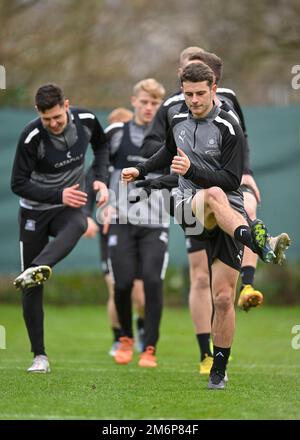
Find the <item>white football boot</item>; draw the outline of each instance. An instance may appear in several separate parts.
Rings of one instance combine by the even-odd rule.
[[[14,280],[14,284],[17,289],[21,289],[33,287],[40,285],[46,281],[51,277],[52,271],[50,267],[45,265],[40,265],[42,266],[30,267],[23,272]]]
[[[32,365],[27,370],[28,372],[33,373],[50,373],[50,365],[47,356],[43,355],[38,355],[34,357]]]

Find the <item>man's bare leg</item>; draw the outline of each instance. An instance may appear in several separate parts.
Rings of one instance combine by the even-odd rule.
[[[207,255],[205,249],[188,254],[190,273],[190,281],[189,304],[190,311],[200,351],[200,361],[199,370],[200,374],[209,374],[212,363],[212,354],[210,346],[211,323],[212,319],[212,298],[210,286],[208,263]]]
[[[114,297],[114,286],[112,278],[110,274],[105,274],[105,281],[107,286],[108,292],[107,310],[108,318],[113,334],[113,343],[108,355],[114,356],[115,351],[117,347],[118,341],[121,336],[121,328],[118,317],[115,304]]]
[[[195,215],[204,225],[206,229],[211,229],[217,225],[226,233],[249,248],[260,256],[262,260],[267,263],[282,264],[285,260],[285,251],[289,246],[291,241],[287,233],[282,233],[275,237],[271,237],[267,232],[265,225],[260,220],[256,220],[255,224],[249,226],[243,216],[238,212],[233,209],[230,205],[226,195],[222,189],[217,187],[211,187],[211,188],[199,191],[193,198],[192,203],[192,209]]]
[[[214,307],[214,315],[212,329],[212,336],[214,345],[223,348],[228,348],[232,345],[235,326],[235,316],[234,303],[237,281],[239,276],[239,272],[219,260],[216,260],[212,265],[212,291]]]
[[[196,333],[211,333],[212,305],[212,300],[210,286],[208,264],[206,250],[200,250],[202,251],[194,252],[188,255],[190,272],[190,285],[189,302],[190,310]]]
[[[235,325],[235,314],[234,303],[236,287],[239,274],[238,270],[234,269],[217,259],[212,263],[212,291],[214,307],[214,315],[212,329],[212,334],[214,349],[214,356],[208,386],[209,389],[224,389],[225,385],[225,379],[227,363],[229,358],[234,335]]]
[[[213,187],[198,192],[194,197],[192,201],[192,209],[197,218],[201,220],[203,217],[203,209],[204,211],[204,225],[207,229],[211,229],[217,225],[225,232],[229,235],[234,238],[234,232],[239,226],[244,225],[248,227],[247,221],[245,219],[240,213],[236,211],[230,206],[227,196],[221,188]]]

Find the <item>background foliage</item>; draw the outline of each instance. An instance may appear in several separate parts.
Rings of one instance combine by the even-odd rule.
[[[291,87],[291,67],[299,63],[300,5],[299,0],[228,0],[224,2],[220,0],[154,0],[150,1],[144,0],[63,0],[0,0],[0,64],[5,66],[7,73],[7,92],[0,94],[0,103],[21,106],[32,105],[32,97],[37,86],[45,82],[54,81],[62,85],[66,92],[77,104],[99,108],[111,108],[126,103],[133,84],[144,77],[155,77],[165,84],[169,94],[176,88],[176,71],[179,52],[186,46],[197,45],[216,53],[224,59],[225,64],[223,84],[237,90],[242,101],[251,104],[273,103],[284,104],[300,101],[299,93],[295,93]]]
[[[98,271],[84,272],[78,272],[56,273],[45,287],[44,301],[48,304],[64,305],[69,304],[77,305],[88,304],[106,304],[108,296],[106,285],[102,274]],[[284,267],[260,265],[256,273],[256,288],[264,293],[264,300],[266,304],[278,305],[283,304],[289,305],[300,304],[300,272],[299,264],[291,263]],[[186,306],[188,303],[189,281],[189,275],[187,267],[170,266],[167,271],[164,286],[164,302],[166,306]],[[2,276],[0,279],[0,303],[20,303],[20,292],[15,290],[13,286],[13,278],[9,276]]]

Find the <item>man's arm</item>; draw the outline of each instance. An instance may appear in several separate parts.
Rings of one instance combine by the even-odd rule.
[[[243,146],[243,161],[244,165],[243,174],[253,174],[250,164],[250,149],[248,139],[248,135],[244,115],[242,109],[238,100],[235,94],[232,90],[228,89],[219,89],[222,91],[216,93],[226,98],[230,101],[232,109],[235,111],[239,118],[241,127],[245,138]]]
[[[244,165],[243,174],[253,174],[251,169],[250,162],[250,149],[249,145],[248,136],[245,120],[243,112],[236,95],[232,95],[231,99],[233,104],[233,108],[236,112],[238,115],[240,120],[241,126],[245,139],[244,138],[243,151],[243,159]]]
[[[61,189],[50,188],[38,185],[30,180],[31,174],[34,170],[38,159],[37,155],[38,143],[38,134],[29,142],[25,141],[28,139],[28,131],[22,133],[18,143],[13,166],[11,178],[11,188],[14,193],[21,197],[31,200],[43,203],[56,204],[62,204],[62,196],[63,190]]]
[[[172,162],[172,158],[176,155],[177,150],[174,138],[172,129],[169,129],[167,136],[166,143],[150,158],[146,162],[137,164],[135,168],[139,170],[139,178],[144,178],[144,176],[150,172],[156,171],[165,167],[170,166]]]
[[[100,181],[107,184],[108,176],[109,154],[109,148],[105,134],[101,125],[96,117],[93,121],[93,128],[90,142],[93,149],[94,154],[95,158],[93,162],[93,171],[95,178],[95,180]]]
[[[252,188],[255,194],[258,203],[260,203],[260,192],[258,187],[253,177],[253,172],[251,168],[250,159],[250,149],[248,139],[248,137],[245,120],[243,112],[236,95],[230,95],[229,99],[231,100],[233,108],[237,114],[240,120],[241,127],[244,134],[243,155],[243,161],[244,165],[243,170],[243,175],[241,183],[246,185]]]
[[[96,202],[96,194],[93,188],[94,176],[93,170],[91,166],[86,173],[85,178],[85,185],[87,196],[87,202],[83,209],[83,210],[87,217],[92,217],[94,209]]]
[[[147,193],[149,193],[153,190],[155,190],[168,189],[169,191],[174,188],[178,187],[178,175],[176,174],[168,174],[170,175],[166,175],[151,179],[144,180],[138,181],[136,183],[136,187],[140,187],[144,188]]]
[[[103,206],[107,202],[109,197],[108,190],[106,184],[108,180],[109,153],[108,145],[105,134],[96,116],[93,121],[94,123],[92,134],[90,141],[93,149],[94,155],[94,159],[92,167],[95,178],[93,184],[93,188],[95,192],[100,192],[100,196],[97,202],[97,207]]]

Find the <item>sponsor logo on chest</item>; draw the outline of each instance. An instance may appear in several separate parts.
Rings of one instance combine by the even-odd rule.
[[[66,155],[67,159],[60,162],[55,163],[54,166],[56,168],[60,168],[70,164],[70,163],[80,161],[83,159],[84,155],[83,153],[82,153],[77,156],[73,157],[71,156],[71,152],[69,151]]]

